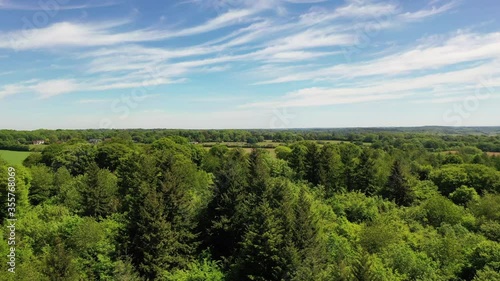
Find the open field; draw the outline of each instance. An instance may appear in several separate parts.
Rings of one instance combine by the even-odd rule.
[[[224,146],[231,147],[248,147],[253,145],[246,143],[248,142],[219,142],[221,143],[213,142],[204,142],[199,144],[205,147],[211,147],[217,144],[226,145]],[[256,146],[261,147],[275,147],[285,144],[276,142],[269,141],[263,141],[265,142],[260,142],[256,143]]]
[[[318,143],[320,145],[331,144],[348,143],[353,143],[350,141],[334,140],[318,140],[314,142]],[[363,145],[371,145],[371,143],[365,142],[363,142]]]
[[[0,157],[12,165],[21,165],[24,160],[32,153],[30,152],[18,151],[14,151],[0,150]]]
[[[454,150],[451,150],[447,151],[440,152],[438,153],[447,154],[457,154],[460,152],[455,150]],[[500,156],[500,152],[487,152],[485,153],[489,156]]]

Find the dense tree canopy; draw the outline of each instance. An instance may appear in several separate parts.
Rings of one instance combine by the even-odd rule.
[[[0,280],[207,280],[211,281],[252,280],[270,281],[349,280],[500,280],[500,160],[494,155],[500,140],[493,128],[448,129],[428,128],[423,129],[385,129],[291,130],[280,131],[242,130],[181,131],[177,130],[114,130],[56,131],[42,130],[30,132],[0,131],[0,144],[26,146],[33,140],[43,139],[48,144],[30,147],[34,152],[20,165],[16,166],[16,275],[7,274],[8,263],[2,262]],[[0,255],[5,258],[10,251],[7,207],[0,210]],[[0,184],[3,206],[10,202],[5,194],[8,189],[9,164],[0,159]],[[89,144],[89,139],[100,139]]]

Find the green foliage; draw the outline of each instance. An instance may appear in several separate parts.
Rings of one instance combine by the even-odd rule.
[[[475,128],[472,135],[448,134],[433,128],[426,128],[426,134],[414,129],[395,129],[391,132],[384,129],[296,130],[210,130],[206,131],[152,130],[110,130],[52,131],[42,130],[30,132],[0,131],[0,141],[28,144],[34,139],[46,139],[51,145],[38,146],[39,151],[23,162],[26,167],[16,166],[16,275],[0,275],[0,280],[160,280],[211,281],[256,280],[269,281],[342,280],[498,280],[500,268],[500,196],[499,159],[477,149],[496,149],[500,141],[490,128]],[[277,146],[274,154],[256,147],[252,150],[210,144],[210,150],[196,142],[243,142],[256,139],[270,147]],[[5,257],[9,252],[6,208],[1,208],[0,254]],[[0,159],[0,188],[4,196],[7,189],[7,163]],[[86,143],[91,137],[103,140],[97,146]],[[449,132],[462,132],[467,129],[449,128]],[[0,269],[6,272],[7,264],[2,262]],[[373,142],[370,147],[360,141]]]
[[[364,150],[360,156],[358,165],[355,170],[352,176],[352,182],[351,189],[356,191],[360,191],[368,195],[374,195],[378,190],[376,182],[376,175],[375,162],[371,158],[370,154],[368,150]]]
[[[405,175],[401,161],[396,160],[393,165],[388,181],[383,194],[386,198],[390,200],[394,200],[398,205],[403,206],[410,206],[415,198],[415,194],[408,181]]]
[[[15,218],[22,217],[24,213],[28,211],[30,206],[29,201],[29,193],[31,177],[30,173],[26,168],[19,166],[9,167],[11,166],[5,166],[0,163],[0,193],[1,195],[0,200],[2,208],[0,208],[0,222],[4,222],[5,219],[10,218],[10,212],[9,208],[15,207]],[[15,176],[10,179],[15,179],[15,186],[14,191],[8,186],[9,182],[9,179],[14,172]],[[10,201],[9,200],[7,195],[9,191],[11,192]],[[14,197],[16,202],[12,201]],[[16,206],[12,205],[13,202]]]
[[[366,251],[370,253],[374,253],[379,252],[388,247],[394,244],[402,241],[404,233],[406,228],[401,221],[396,220],[393,216],[389,215],[385,215],[372,222],[365,224],[360,234],[360,243]]]
[[[290,155],[289,156],[289,160],[288,160],[291,168],[295,171],[296,175],[296,179],[297,179],[301,180],[306,178],[307,172],[306,160],[307,154],[307,147],[302,144],[297,144],[292,147],[292,151]]]
[[[118,168],[121,159],[129,153],[133,152],[129,147],[123,144],[117,143],[109,143],[111,144],[104,143],[97,148],[96,157],[96,162],[99,168],[114,171]]]
[[[43,165],[38,165],[30,168],[30,170],[32,177],[30,192],[29,197],[32,204],[35,205],[41,204],[56,194],[54,184],[54,175],[51,170],[47,167]]]
[[[358,223],[366,221],[372,221],[378,217],[379,213],[379,207],[382,203],[377,198],[373,197],[367,197],[364,193],[358,192],[348,192],[350,193],[338,194],[331,200],[333,209],[337,214],[341,216],[345,216],[349,221]]]
[[[118,189],[116,176],[107,170],[102,170],[98,168],[97,164],[92,163],[83,178],[81,187],[80,188],[83,210],[83,215],[88,216],[92,216],[96,218],[101,217],[105,217],[117,211],[119,203],[117,197]]]
[[[495,192],[493,191],[500,191],[500,173],[492,168],[483,165],[475,164],[465,164],[461,165],[446,165],[439,169],[432,172],[430,176],[432,181],[434,181],[439,188],[440,192],[447,196],[458,188],[463,185],[474,188],[480,195],[485,191]]]
[[[352,274],[354,280],[363,281],[376,281],[380,280],[373,271],[374,271],[373,266],[372,260],[371,260],[369,255],[368,254],[364,254],[355,262]]]
[[[213,197],[208,206],[201,222],[201,228],[204,233],[204,242],[212,248],[212,253],[215,258],[228,258],[232,257],[237,249],[237,245],[241,242],[243,231],[246,226],[244,218],[247,214],[247,207],[244,203],[248,188],[248,180],[249,168],[247,159],[242,150],[233,150],[225,156],[221,169],[215,175],[215,187]]]
[[[496,270],[494,270],[489,267],[485,267],[485,268],[477,272],[477,274],[473,280],[476,281],[500,281],[500,272]]]
[[[443,196],[439,195],[436,195],[426,201],[422,205],[422,213],[425,214],[425,222],[435,227],[439,227],[441,224],[445,223],[453,225],[461,222],[463,218],[464,214],[464,209],[456,205],[450,200]]]
[[[258,280],[263,281],[280,280],[285,278],[290,275],[288,261],[290,254],[284,238],[285,233],[282,225],[280,225],[280,221],[275,212],[267,202],[264,202],[257,207],[254,213],[254,218],[255,222],[249,225],[241,243],[241,251],[234,267],[232,274],[236,280]]]
[[[470,203],[469,207],[473,213],[476,217],[483,218],[491,220],[500,221],[500,209],[497,207],[500,206],[500,194],[492,194],[488,193],[477,201]]]
[[[414,183],[413,187],[415,198],[418,202],[422,202],[438,194],[439,194],[438,188],[433,182],[428,180],[423,180],[425,181],[418,181]]]
[[[275,148],[275,152],[278,159],[287,160],[288,160],[290,155],[291,155],[292,149],[286,146],[279,146]]]
[[[490,240],[498,242],[500,242],[500,222],[488,220],[487,220],[480,225],[480,232],[486,237]]]
[[[461,186],[449,195],[450,199],[456,204],[464,206],[468,204],[470,202],[479,200],[479,196],[474,188],[470,188],[466,186]]]
[[[76,269],[76,265],[72,254],[68,252],[60,238],[55,238],[54,245],[51,251],[46,254],[44,262],[45,266],[43,271],[46,276],[51,280],[56,281],[66,281],[79,280],[78,273]]]
[[[339,150],[335,145],[328,144],[323,146],[320,153],[319,168],[320,178],[320,182],[325,188],[327,197],[331,197],[335,193],[340,191],[344,188],[345,184],[344,173],[344,166],[341,159]]]
[[[222,145],[215,145],[210,148],[210,149],[208,153],[202,160],[202,166],[204,170],[208,172],[215,173],[219,170],[222,165],[223,160],[225,155],[228,151],[229,150],[226,146]]]
[[[45,149],[42,153],[42,160],[46,166],[50,166],[55,169],[65,167],[69,170],[72,175],[83,175],[88,168],[95,160],[96,154],[96,150],[95,146],[88,144],[84,143],[80,143],[73,146],[67,146],[55,145],[54,147],[50,146]]]
[[[423,252],[414,251],[408,244],[393,244],[393,245],[385,249],[381,256],[386,263],[397,272],[403,275],[405,280],[438,280],[438,272],[439,264]]]
[[[209,260],[205,258],[201,261],[191,263],[187,269],[180,270],[176,270],[170,273],[164,273],[162,280],[171,281],[223,281],[225,277],[219,266],[216,262]]]
[[[317,144],[312,142],[306,142],[306,153],[304,161],[305,167],[305,179],[309,182],[314,185],[318,185],[320,182],[320,153],[319,148]]]
[[[486,241],[479,243],[472,253],[469,258],[470,266],[469,270],[478,274],[479,277],[490,275],[491,276],[496,276],[491,274],[489,271],[493,271],[500,272],[500,244],[490,241]],[[480,271],[485,270],[482,272]]]

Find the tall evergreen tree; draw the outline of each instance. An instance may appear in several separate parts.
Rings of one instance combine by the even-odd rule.
[[[159,277],[163,271],[179,268],[185,268],[191,262],[198,243],[196,239],[195,228],[195,216],[198,211],[194,207],[192,194],[203,185],[208,183],[203,182],[195,165],[190,159],[183,155],[169,153],[168,149],[150,153],[146,158],[156,159],[156,165],[142,168],[153,169],[157,176],[152,179],[140,179],[140,188],[133,190],[134,194],[130,203],[128,232],[130,244],[127,251],[132,253],[132,262],[138,269],[142,276],[152,280]],[[149,160],[143,163],[151,163]]]
[[[398,205],[403,206],[407,206],[411,205],[414,199],[414,195],[412,190],[404,174],[402,163],[397,159],[392,166],[391,173],[388,179],[387,185],[383,194],[387,198],[390,200],[394,200]]]
[[[341,159],[344,166],[344,176],[346,188],[349,190],[353,190],[355,185],[355,179],[354,175],[358,160],[362,151],[359,147],[353,144],[349,143],[341,143],[339,147]]]
[[[353,180],[351,185],[352,191],[359,191],[363,192],[367,195],[373,195],[377,191],[376,182],[376,172],[374,160],[370,158],[370,153],[365,149],[361,154],[359,158],[359,162],[354,171],[352,176]]]
[[[320,280],[320,276],[326,271],[328,254],[326,244],[321,241],[321,227],[319,217],[314,210],[313,199],[308,193],[305,187],[301,187],[294,211],[293,235],[292,240],[297,253],[297,258],[298,262],[294,265],[294,280]]]
[[[118,191],[117,180],[116,176],[107,170],[100,170],[96,163],[92,163],[84,176],[83,185],[81,189],[83,211],[85,216],[101,217],[105,217],[118,209],[118,200],[117,195]]]
[[[264,150],[258,149],[253,149],[249,156],[249,164],[248,183],[250,188],[251,188],[250,192],[255,193],[255,197],[261,197],[270,179],[270,169],[267,165],[265,161],[266,153]]]
[[[215,182],[214,195],[206,210],[200,225],[200,231],[204,232],[204,242],[205,246],[211,248],[213,256],[218,259],[224,258],[229,259],[234,255],[242,238],[249,214],[249,207],[246,203],[248,188],[249,163],[244,151],[240,149],[236,149],[231,151],[226,155],[221,167],[215,175]]]
[[[45,258],[44,263],[43,273],[51,280],[56,281],[66,281],[79,280],[79,278],[73,255],[66,249],[64,243],[60,237],[54,238],[54,243],[50,251]]]
[[[352,274],[352,280],[355,281],[382,281],[374,274],[373,269],[372,263],[370,259],[370,255],[367,253],[362,253],[362,254],[356,261],[353,267]]]
[[[292,151],[290,155],[289,160],[290,167],[294,170],[296,179],[301,180],[305,179],[307,174],[306,158],[307,156],[307,149],[304,145],[300,144],[297,144],[293,146]]]
[[[140,194],[137,194],[141,203],[136,206],[133,217],[129,224],[130,244],[130,254],[132,258],[132,262],[138,270],[141,275],[149,280],[154,280],[160,276],[162,271],[169,269],[171,258],[167,250],[170,247],[175,243],[175,234],[170,223],[168,222],[164,213],[164,201],[161,194],[156,189],[156,187],[143,183],[140,188]]]
[[[342,191],[345,185],[344,177],[344,167],[339,153],[337,147],[332,144],[328,144],[323,146],[321,150],[319,159],[320,179],[320,183],[325,187],[326,195],[327,197],[331,197],[336,192]]]
[[[247,230],[241,243],[241,248],[231,274],[234,280],[276,281],[281,280],[285,280],[290,275],[286,251],[286,243],[284,239],[284,230],[282,225],[274,210],[270,207],[268,202],[264,201],[261,205],[257,207],[253,214],[255,221],[249,225]]]
[[[320,153],[319,148],[317,144],[313,142],[308,142],[306,145],[306,150],[305,165],[306,173],[305,177],[307,181],[308,181],[314,185],[318,185],[320,182],[320,163],[319,159],[320,157]]]

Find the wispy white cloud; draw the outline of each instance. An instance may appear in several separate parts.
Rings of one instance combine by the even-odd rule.
[[[388,80],[380,79],[375,81],[365,80],[358,80],[352,85],[348,87],[318,87],[306,88],[288,93],[278,99],[262,102],[247,103],[240,107],[244,108],[300,107],[321,106],[350,103],[357,103],[371,101],[377,101],[423,95],[437,97],[445,95],[450,89],[457,88],[462,88],[463,95],[475,95],[478,88],[487,87],[487,91],[500,90],[500,70],[497,62],[490,62],[490,63],[470,68],[451,71],[446,71],[434,74],[429,74],[411,78],[405,77]],[[486,82],[487,86],[482,84]]]
[[[46,11],[48,10],[52,12],[63,10],[70,10],[87,9],[114,6],[122,3],[118,1],[87,1],[86,3],[78,4],[66,4],[61,1],[48,1],[46,2],[42,1],[36,2],[36,4],[24,1],[16,1],[2,0],[0,3],[0,10],[12,10],[35,11]]]
[[[165,40],[170,38],[200,34],[243,22],[250,20],[248,17],[258,12],[258,9],[247,9],[243,10],[233,10],[223,14],[203,24],[196,26],[178,30],[166,30],[163,28],[151,28],[126,31],[117,31],[118,28],[123,28],[128,21],[123,20],[101,23],[89,23],[60,22],[42,28],[12,31],[7,33],[0,33],[0,49],[28,50],[31,49],[42,49],[58,47],[83,47],[108,46],[122,44]]]
[[[293,81],[302,81],[314,79],[328,79],[351,78],[378,75],[384,75],[395,76],[405,74],[416,71],[428,70],[432,70],[463,63],[485,60],[494,60],[500,58],[500,33],[479,34],[458,32],[457,34],[437,45],[421,45],[403,52],[392,54],[376,60],[353,64],[342,64],[315,70],[298,72],[290,75],[282,76],[263,82],[266,83],[281,83]]]
[[[436,8],[426,8],[420,11],[406,12],[393,3],[366,1],[350,1],[338,7],[312,9],[301,15],[283,18],[267,12],[272,9],[292,4],[324,2],[303,0],[259,1],[240,0],[233,3],[221,13],[199,25],[184,27],[155,27],[135,29],[130,19],[96,23],[70,22],[58,22],[43,28],[24,31],[0,32],[0,49],[13,49],[19,51],[69,49],[64,54],[83,69],[83,73],[73,73],[73,79],[52,79],[13,83],[0,87],[0,97],[23,93],[32,93],[43,99],[73,92],[105,92],[110,90],[157,86],[183,82],[193,73],[225,71],[235,64],[251,64],[250,71],[260,71],[262,65],[273,64],[280,66],[272,69],[278,77],[267,77],[264,83],[279,83],[293,81],[337,80],[341,77],[347,79],[380,75],[399,75],[415,71],[430,70],[454,64],[492,58],[498,54],[498,34],[478,35],[461,33],[439,46],[422,45],[409,51],[393,54],[377,60],[348,65],[332,63],[326,67],[315,67],[312,71],[305,62],[314,61],[324,57],[333,57],[340,54],[340,48],[360,44],[359,35],[354,31],[361,25],[380,24],[379,28],[389,28],[394,25],[420,20],[449,11],[456,6],[456,2],[447,2]],[[181,47],[169,47],[172,38],[187,37],[206,33],[232,26],[230,33],[220,32],[217,37],[209,36],[204,42],[188,43]],[[377,21],[381,15],[388,24],[384,25]],[[349,21],[360,21],[356,25]],[[156,47],[151,47],[153,41]]]
[[[7,71],[3,72],[0,72],[0,76],[3,76],[15,73],[14,71]]]
[[[408,21],[415,21],[420,20],[440,14],[444,13],[458,6],[460,2],[456,1],[453,1],[446,3],[441,6],[438,7],[434,6],[429,9],[425,9],[414,12],[408,12],[401,14],[398,16],[401,20]]]
[[[79,100],[75,103],[82,104],[102,104],[109,103],[113,100],[109,99],[83,99]]]
[[[182,82],[182,80],[172,80],[164,78],[154,79],[156,78],[133,80],[114,78],[110,79],[94,78],[92,79],[83,80],[69,79],[63,79],[47,80],[43,81],[39,80],[30,80],[12,84],[7,84],[0,88],[0,99],[3,98],[14,95],[23,94],[34,94],[40,99],[45,99],[64,94],[79,92],[88,92],[103,91],[119,89],[141,88],[146,90],[153,89],[157,86],[162,85]]]

